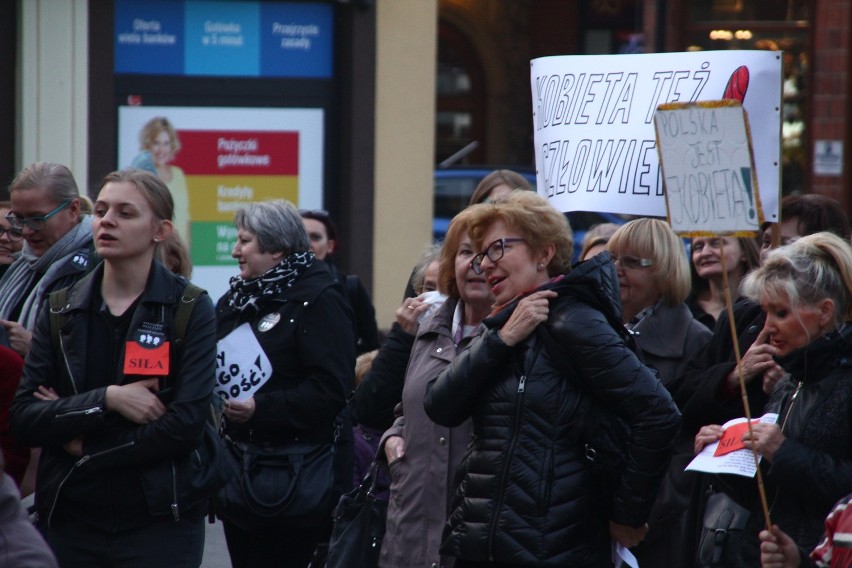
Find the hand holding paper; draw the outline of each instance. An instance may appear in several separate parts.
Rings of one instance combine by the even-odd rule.
[[[754,421],[752,429],[755,434],[755,441],[742,441],[743,431],[747,437],[747,426],[745,418],[734,419],[721,426],[704,426],[696,438],[696,446],[708,439],[718,436],[715,441],[706,445],[687,467],[686,471],[700,471],[708,473],[726,473],[751,477],[755,475],[757,468],[750,444],[755,444],[759,451],[767,450],[773,454],[784,440],[776,423],[778,414],[768,413],[759,419]],[[719,451],[719,445],[723,445],[723,449]]]

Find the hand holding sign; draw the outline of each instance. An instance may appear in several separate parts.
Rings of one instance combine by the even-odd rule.
[[[245,323],[241,325],[224,338],[218,342],[216,360],[216,384],[214,388],[214,394],[220,396],[227,402],[244,402],[251,398],[272,375],[272,365],[254,334],[249,324]]]

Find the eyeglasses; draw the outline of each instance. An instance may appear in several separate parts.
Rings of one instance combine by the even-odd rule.
[[[6,215],[7,220],[14,230],[20,231],[23,230],[24,226],[28,226],[33,231],[39,231],[43,229],[50,218],[69,205],[72,200],[68,199],[51,212],[43,216],[26,217],[19,217],[11,212]]]
[[[650,259],[642,258],[631,255],[622,255],[620,256],[612,255],[612,259],[613,263],[620,262],[623,268],[630,269],[636,269],[647,268],[653,265],[654,261]]]
[[[0,238],[4,235],[11,241],[18,241],[23,238],[23,234],[17,229],[11,228],[5,228],[0,225]]]
[[[483,270],[481,264],[486,256],[493,262],[496,262],[503,258],[505,251],[506,244],[516,242],[522,242],[526,239],[518,237],[508,237],[498,239],[489,244],[485,251],[475,255],[471,261],[470,266],[476,274],[482,274]]]

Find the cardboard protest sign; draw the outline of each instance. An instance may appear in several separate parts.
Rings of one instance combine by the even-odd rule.
[[[713,236],[718,235],[755,236],[764,220],[755,173],[748,122],[741,104],[733,99],[724,101],[661,105],[655,116],[657,141],[663,175],[668,219],[674,231],[685,236]]]
[[[763,211],[768,221],[777,221],[780,184],[780,150],[782,70],[781,53],[769,51],[709,51],[703,52],[585,56],[559,56],[534,59],[531,63],[531,80],[538,191],[561,211],[601,211],[662,217],[667,215],[653,119],[659,105],[664,103],[708,101],[729,98],[741,101],[752,122],[754,164]]]

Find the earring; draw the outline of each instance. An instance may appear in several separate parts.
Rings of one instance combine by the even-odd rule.
[[[543,270],[544,267],[542,263],[539,263],[538,265],[538,269],[539,271]]]
[[[159,239],[155,237],[153,240],[153,242],[158,243],[159,243]]]

